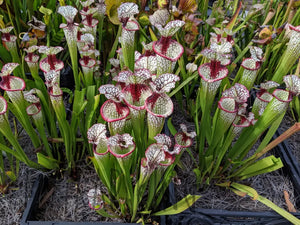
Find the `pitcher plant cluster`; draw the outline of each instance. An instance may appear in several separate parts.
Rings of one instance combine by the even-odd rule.
[[[196,106],[192,112],[196,127],[198,141],[197,146],[199,153],[199,165],[194,171],[197,175],[199,184],[214,182],[222,182],[228,179],[233,179],[242,180],[260,174],[275,170],[283,166],[281,160],[272,156],[259,159],[262,155],[266,153],[265,148],[279,126],[291,100],[300,94],[296,91],[291,91],[298,89],[299,77],[295,75],[288,75],[283,77],[286,89],[274,89],[280,85],[273,81],[268,81],[260,84],[260,91],[257,92],[253,105],[249,105],[250,101],[250,91],[252,88],[263,60],[263,52],[261,48],[257,47],[250,47],[250,57],[243,60],[235,78],[231,83],[228,77],[229,71],[228,67],[231,61],[234,43],[232,37],[228,33],[217,31],[220,33],[213,34],[210,40],[210,46],[201,52],[203,62],[208,60],[209,62],[202,64],[198,67],[198,73],[200,77],[201,83],[196,96]],[[249,151],[265,131],[267,133],[261,143],[252,156],[249,157]],[[216,98],[219,99],[216,105]],[[291,83],[296,86],[291,87]]]
[[[135,51],[134,44],[134,33],[140,28],[133,16],[138,13],[138,6],[133,3],[124,3],[118,9],[118,17],[123,28],[120,38],[121,47],[118,51],[119,57],[115,60],[122,70],[112,79],[117,83],[101,85],[99,89],[100,94],[104,94],[107,99],[101,106],[100,111],[103,120],[107,122],[109,137],[106,136],[106,126],[99,123],[92,126],[88,131],[89,142],[93,144],[94,157],[91,158],[101,180],[106,186],[110,196],[110,200],[99,190],[92,189],[89,194],[91,208],[95,209],[99,214],[113,217],[130,218],[134,222],[138,211],[144,210],[144,217],[151,213],[151,209],[157,208],[174,174],[174,168],[184,150],[192,144],[192,139],[196,134],[187,132],[186,126],[182,125],[184,131],[175,135],[175,143],[173,147],[170,137],[160,133],[163,128],[165,119],[173,113],[173,102],[167,94],[179,79],[177,75],[171,73],[175,65],[176,59],[183,53],[182,46],[171,38],[184,23],[180,21],[172,21],[163,27],[159,27],[162,35],[160,40],[144,45],[144,54]],[[185,208],[189,207],[188,201],[185,201]],[[91,193],[98,193],[93,198]],[[159,211],[152,215],[160,215]],[[142,203],[143,198],[147,203]],[[132,70],[129,68],[137,68]]]
[[[179,213],[192,205],[201,196],[189,195],[171,207],[157,212],[168,186],[180,168],[176,166],[183,154],[193,156],[194,172],[197,178],[197,187],[214,184],[228,188],[239,194],[244,193],[251,196],[256,191],[237,182],[251,177],[276,170],[283,166],[281,159],[272,155],[265,156],[273,147],[300,129],[298,123],[277,139],[269,144],[290,105],[295,118],[300,115],[299,95],[300,91],[299,65],[300,47],[300,15],[299,4],[291,2],[287,5],[279,1],[263,1],[253,5],[247,13],[241,1],[215,1],[211,7],[208,1],[185,0],[148,2],[90,0],[82,1],[60,0],[57,8],[55,0],[50,0],[47,7],[28,4],[19,5],[20,12],[9,3],[0,8],[1,55],[0,90],[0,192],[5,193],[10,182],[17,181],[20,162],[35,169],[56,171],[67,170],[71,176],[76,174],[76,164],[81,158],[92,164],[106,190],[92,189],[87,194],[90,208],[105,217],[120,218],[129,222],[145,222],[152,216],[156,216]],[[188,131],[187,125],[173,126],[171,120],[174,110],[189,116],[195,125],[195,131]],[[20,135],[23,131],[29,136],[36,159],[29,157],[29,153],[20,144]],[[66,88],[61,84],[69,67],[72,73],[73,86]],[[293,216],[271,204],[273,209],[291,221],[298,221]],[[163,133],[168,126],[174,137],[170,137]],[[252,197],[268,205],[264,197]],[[37,8],[40,12],[39,18],[32,16]],[[173,100],[177,101],[178,108],[174,109]],[[253,146],[260,140],[258,147],[253,150]],[[29,32],[21,32],[24,25]],[[28,17],[30,22],[22,21]]]

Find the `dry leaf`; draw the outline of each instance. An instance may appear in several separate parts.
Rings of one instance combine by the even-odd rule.
[[[289,195],[287,191],[286,190],[282,191],[284,192],[284,196],[286,203],[288,207],[288,211],[291,212],[296,212],[296,210],[294,206],[291,202],[289,198]]]
[[[39,208],[41,208],[47,201],[52,195],[54,193],[55,189],[53,186],[50,191],[46,193],[46,194],[40,202],[39,204]]]

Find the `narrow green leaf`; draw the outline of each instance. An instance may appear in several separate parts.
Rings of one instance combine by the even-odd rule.
[[[103,193],[101,197],[104,202],[110,206],[116,211],[117,211],[117,209],[114,203],[104,194]]]
[[[61,29],[57,32],[56,33],[53,29],[51,33],[51,38],[50,42],[51,46],[55,46],[60,44],[62,41],[64,37],[64,34],[63,29]]]
[[[44,167],[51,170],[52,169],[58,169],[59,167],[58,161],[56,159],[50,158],[49,157],[44,155],[41,153],[37,153],[38,163]]]
[[[145,214],[147,215],[151,214],[151,210],[146,210],[148,211],[142,211],[138,212],[141,214]]]
[[[168,93],[169,97],[171,97],[175,94],[182,88],[189,83],[189,82],[198,77],[198,72],[194,72],[194,73],[179,85],[169,94]]]
[[[190,195],[190,194],[178,202],[171,206],[165,209],[160,211],[153,214],[155,216],[168,215],[172,215],[180,213],[184,211],[193,205],[201,196],[199,195]]]
[[[98,209],[100,210],[96,210],[97,213],[103,217],[112,218],[118,218],[118,216],[116,215],[112,215],[108,213],[103,209]]]
[[[0,43],[0,50],[1,60],[5,61],[3,62],[6,63],[11,62],[12,60],[11,56],[10,54],[4,46]]]
[[[200,169],[198,168],[194,169],[193,168],[193,172],[194,172],[196,176],[196,180],[197,186],[201,183],[201,179],[199,178],[201,178],[201,174],[202,174]]]
[[[282,114],[279,118],[274,121],[271,125],[263,139],[263,140],[255,152],[255,154],[260,153],[268,144],[272,139],[272,138],[277,130],[278,130],[279,127],[285,114]]]
[[[231,186],[236,189],[242,192],[245,192],[246,193],[254,199],[252,200],[257,200],[258,196],[259,196],[256,190],[251,187],[241,184],[233,182],[232,184],[231,182]]]
[[[115,185],[112,185],[111,182],[111,166],[109,162],[110,161],[109,157],[107,160],[98,160],[94,157],[89,157],[93,163],[97,173],[103,184],[107,187],[108,191],[114,195],[115,195]]]
[[[18,179],[17,178],[16,174],[12,171],[6,171],[6,173],[5,173],[13,183],[14,182]]]
[[[36,12],[39,8],[42,2],[42,0],[34,0],[33,5],[34,12],[35,10]]]
[[[99,105],[100,100],[100,96],[99,94],[97,95],[95,91],[96,90],[96,86],[88,86],[87,89],[86,98],[88,103],[86,107],[85,116],[85,128],[86,130],[91,127],[92,124],[95,123],[95,119],[97,114],[97,109]],[[94,154],[93,153],[91,145],[89,147],[90,155]],[[85,134],[83,135],[87,142],[87,138]]]
[[[243,52],[242,51],[238,45],[239,44],[234,44],[234,47],[237,52],[237,55],[239,55]]]
[[[155,198],[154,202],[155,202],[154,208],[158,207],[164,195],[166,190],[168,187],[170,183],[172,178],[175,177],[176,173],[174,170],[174,166],[178,163],[174,162],[172,166],[169,167],[165,173],[164,177],[161,180],[161,182],[156,190]]]
[[[55,116],[53,112],[53,109],[51,104],[49,104],[49,97],[47,93],[47,91],[43,93],[43,92],[37,89],[37,94],[40,99],[42,107],[43,113],[43,115],[45,118],[47,130],[51,137],[53,138],[57,137],[57,132]]]
[[[55,11],[57,2],[56,0],[49,0],[47,5],[48,11],[50,8],[51,11]]]
[[[241,180],[258,175],[274,171],[278,169],[283,167],[283,164],[280,158],[276,158],[276,157],[272,155],[267,157],[266,157],[258,161],[244,169],[238,176],[241,176]]]
[[[285,210],[279,207],[275,204],[269,200],[257,194],[257,193],[254,189],[242,184],[233,183],[230,185],[236,189],[236,190],[247,193],[250,197],[259,201],[269,207],[282,216],[292,223],[295,224],[300,224],[300,220]]]
[[[250,46],[254,45],[253,44],[253,42],[249,42],[249,44],[245,47],[247,48],[244,48],[242,52],[241,51],[241,55],[240,53],[233,62],[233,64],[235,64],[241,60],[248,51]]]
[[[157,41],[158,40],[155,34],[151,28],[149,26],[149,30],[152,41]]]
[[[177,131],[173,124],[172,123],[172,118],[169,118],[167,122],[167,124],[168,128],[173,136],[177,133]]]
[[[294,108],[296,112],[298,115],[298,122],[300,122],[300,102],[299,98],[295,98],[294,104]]]
[[[68,88],[62,87],[61,86],[61,90],[65,93],[69,94],[70,95],[69,100],[73,99],[74,95],[72,90]]]

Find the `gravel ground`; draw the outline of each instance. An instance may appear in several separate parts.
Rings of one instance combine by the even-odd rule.
[[[290,137],[290,138],[286,140],[294,156],[298,163],[300,164],[300,134],[299,132],[294,134]],[[296,123],[296,121],[293,117],[290,111],[288,111],[283,119],[283,121],[279,130],[282,133],[292,126]]]
[[[31,191],[32,185],[37,177],[41,172],[34,169],[29,168],[23,164],[21,164],[19,178],[16,183],[12,184],[9,188],[7,194],[0,196],[0,225],[19,225],[20,221],[27,202],[31,195]]]
[[[92,164],[88,165],[86,162],[82,161],[77,163],[77,172],[79,176],[77,180],[75,181],[70,178],[67,172],[61,174],[62,177],[49,177],[49,184],[47,188],[46,193],[53,192],[44,204],[40,206],[37,213],[36,220],[45,221],[74,221],[78,222],[91,221],[110,221],[112,219],[104,218],[99,215],[94,211],[89,208],[87,196],[88,191],[93,188],[99,188],[103,193],[107,194],[106,189],[100,181],[94,169]]]

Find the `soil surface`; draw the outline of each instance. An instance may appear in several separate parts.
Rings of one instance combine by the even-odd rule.
[[[35,219],[42,221],[71,221],[82,222],[89,221],[93,222],[96,221],[100,221],[111,222],[111,219],[102,217],[89,207],[88,202],[87,194],[90,189],[95,189],[99,188],[103,193],[107,194],[106,189],[98,177],[96,173],[92,164],[84,161],[82,161],[77,163],[77,171],[78,177],[76,181],[71,179],[67,172],[62,173],[61,175],[56,177],[50,176],[49,179],[48,186],[45,192],[49,197],[39,203],[43,202],[43,204],[39,206],[39,208]]]
[[[0,196],[0,225],[19,225],[24,210],[27,202],[31,195],[31,191],[32,185],[40,172],[36,170],[29,168],[23,164],[21,164],[20,172],[19,174],[19,178],[16,183],[12,184],[8,189],[7,194]]]
[[[295,161],[296,159],[299,165],[300,163],[300,132],[293,134],[291,137],[286,140],[292,152],[295,157]],[[283,121],[279,130],[282,133],[294,125],[296,122],[295,118],[292,115],[291,111],[288,111],[283,119]]]

